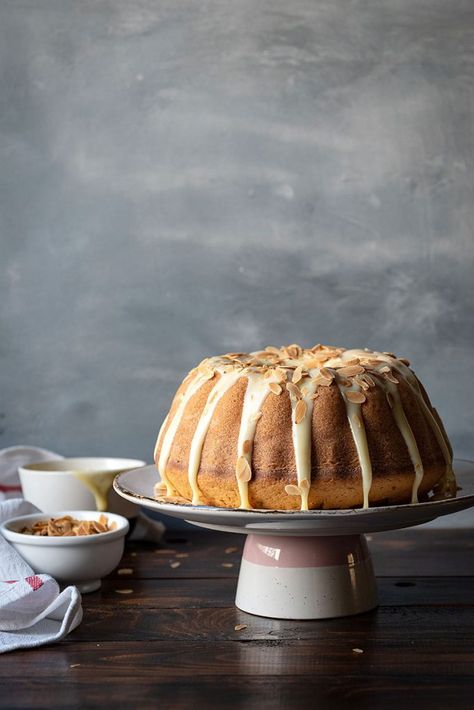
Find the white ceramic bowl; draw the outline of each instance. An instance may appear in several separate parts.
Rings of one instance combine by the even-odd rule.
[[[131,459],[96,457],[82,457],[80,458],[71,458],[28,464],[19,468],[19,474],[24,498],[43,511],[58,510],[107,510],[131,518],[138,516],[138,507],[116,494],[112,487],[113,478],[120,472],[145,466],[145,461]]]
[[[0,532],[37,574],[48,574],[63,584],[75,584],[82,593],[93,592],[101,586],[101,579],[112,571],[118,565],[123,554],[125,536],[129,528],[128,520],[122,516],[105,511],[109,523],[116,522],[117,526],[115,530],[93,535],[56,537],[30,535],[19,532],[24,526],[30,526],[37,521],[52,518],[58,518],[68,515],[80,520],[98,520],[101,512],[80,510],[46,513],[37,513],[9,519],[0,525]]]

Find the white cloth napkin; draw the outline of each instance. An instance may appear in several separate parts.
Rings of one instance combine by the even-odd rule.
[[[63,455],[41,448],[22,445],[7,448],[0,450],[0,501],[10,498],[18,498],[22,495],[18,467],[31,463],[63,459]],[[146,541],[160,543],[166,526],[160,521],[152,519],[140,512],[137,517],[135,526],[129,538],[133,541]]]
[[[69,586],[60,593],[59,584],[47,574],[36,574],[7,541],[0,534],[0,653],[22,648],[34,647],[60,640],[72,630],[78,626],[82,619],[81,595],[75,586]],[[0,523],[13,517],[38,512],[37,508],[30,503],[21,499],[11,499],[0,503]]]

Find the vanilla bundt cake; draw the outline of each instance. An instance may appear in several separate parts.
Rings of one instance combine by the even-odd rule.
[[[385,351],[355,350],[318,345],[308,349],[291,345],[249,353],[231,353],[206,359],[188,374],[179,388],[159,433],[155,449],[155,460],[162,481],[154,488],[157,497],[167,500],[231,508],[295,510],[346,508],[416,501],[434,488],[439,495],[455,495],[456,486],[452,469],[452,451],[444,428],[423,387],[405,360]]]

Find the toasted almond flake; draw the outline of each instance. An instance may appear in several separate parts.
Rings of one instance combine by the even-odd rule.
[[[349,360],[347,360],[345,361],[345,365],[348,366],[358,365],[360,362],[359,358],[353,358]]]
[[[233,568],[234,566],[234,564],[233,563],[223,562],[225,563],[221,563],[221,566],[225,568]]]
[[[285,486],[285,491],[288,495],[293,496],[297,496],[301,495],[301,493],[298,486],[291,484]]]
[[[408,359],[404,358],[399,358],[399,361],[403,364],[408,367],[410,366],[410,361]]]
[[[128,575],[133,574],[133,569],[131,568],[122,568],[117,571],[118,576],[119,575]]]
[[[170,567],[174,569],[179,567],[182,564],[178,561],[171,561],[170,563]]]
[[[280,382],[286,382],[287,377],[286,370],[280,367],[276,367],[278,368],[275,368],[275,374],[277,378],[278,378]]]
[[[292,344],[286,347],[286,349],[289,354],[291,358],[296,359],[302,354],[302,347],[297,344]]]
[[[303,368],[302,366],[298,366],[293,372],[292,381],[295,385],[296,384],[301,380],[303,375],[302,370],[303,372]]]
[[[133,589],[116,589],[115,592],[119,594],[126,595],[131,594],[133,593]]]
[[[309,490],[310,486],[310,482],[306,479],[303,479],[299,485],[300,489],[307,490]]]
[[[378,372],[381,373],[386,373],[391,371],[390,367],[386,364],[384,365],[378,369]]]
[[[248,454],[250,452],[251,444],[250,439],[249,441],[248,439],[244,441],[243,446],[243,450],[244,454]]]
[[[247,628],[247,625],[245,624],[236,624],[234,628],[235,631],[239,631],[243,630]]]
[[[225,554],[230,554],[234,553],[238,551],[238,548],[236,547],[229,547],[224,550]]]
[[[327,360],[327,357],[323,357],[319,358],[310,358],[312,359],[306,361],[305,363],[305,367],[309,370],[314,369],[320,367],[321,363]]]
[[[376,386],[376,384],[374,380],[371,375],[370,376],[367,372],[361,377],[363,377],[370,387],[372,387]]]
[[[319,396],[317,391],[313,393],[309,396],[309,399],[314,400]]]
[[[297,399],[301,399],[302,395],[300,389],[294,383],[290,382],[286,383],[286,388],[290,394],[291,395]]]
[[[160,481],[159,482],[155,484],[154,489],[155,494],[158,494],[166,492],[167,488],[166,484],[164,482]]]
[[[213,369],[208,369],[204,371],[203,370],[202,375],[203,379],[208,380],[212,379],[213,378],[215,373]]]
[[[339,369],[339,374],[340,374],[347,377],[352,377],[356,375],[364,373],[364,369],[365,368],[360,365],[353,365],[349,366],[345,366]]]
[[[281,350],[278,348],[274,346],[267,346],[265,349],[265,351],[278,355],[282,354],[281,353]]]
[[[251,469],[249,464],[247,460],[244,456],[238,458],[236,465],[236,475],[237,479],[243,482],[248,482],[251,478]]]
[[[352,387],[353,383],[352,380],[345,378],[339,378],[339,384],[340,384],[344,387]]]
[[[349,391],[345,393],[345,396],[347,400],[353,403],[360,404],[364,403],[366,400],[366,396],[361,392],[353,391]]]
[[[298,424],[302,422],[306,414],[307,410],[307,406],[306,402],[302,399],[297,402],[295,409],[295,423]]]
[[[311,380],[312,383],[317,385],[320,386],[325,386],[327,387],[332,385],[334,380],[329,380],[323,377],[317,376]]]
[[[262,413],[261,411],[257,411],[259,412],[255,412],[251,417],[251,420],[253,421],[257,421],[262,417]]]
[[[394,400],[392,394],[389,392],[386,393],[386,398],[390,408],[393,408],[394,406]]]
[[[369,389],[369,385],[362,376],[355,376],[354,381],[354,382],[364,390],[366,391]]]
[[[282,389],[281,385],[275,382],[271,382],[269,385],[270,390],[276,395],[280,395],[282,393]]]
[[[391,371],[390,372],[384,373],[384,377],[391,382],[398,385],[399,381],[394,375]]]
[[[322,367],[320,370],[320,376],[327,380],[332,381],[335,377],[334,373],[330,369],[326,367]]]
[[[70,668],[75,668],[80,666],[82,664],[78,663],[74,663],[76,664],[72,664],[71,663]]]
[[[384,350],[383,354],[393,358],[396,359],[397,359],[397,357],[394,353],[385,351]]]
[[[352,649],[353,653],[358,654],[362,654],[364,653],[363,649],[358,648],[354,648]]]

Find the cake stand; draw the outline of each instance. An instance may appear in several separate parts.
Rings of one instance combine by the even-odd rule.
[[[373,609],[377,604],[377,589],[370,555],[364,534],[414,526],[431,521],[438,517],[474,506],[474,462],[455,460],[454,466],[459,489],[458,497],[411,504],[372,507],[367,509],[294,511],[228,509],[188,504],[161,503],[154,498],[153,490],[158,474],[153,465],[121,473],[114,480],[114,488],[119,495],[142,506],[205,528],[247,535],[237,587],[236,604],[242,611],[261,616],[285,619],[318,619],[352,615]]]

